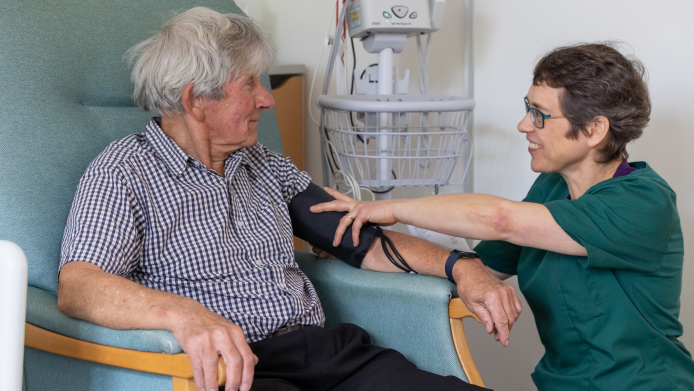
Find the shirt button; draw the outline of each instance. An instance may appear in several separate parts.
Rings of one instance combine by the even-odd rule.
[[[236,224],[240,227],[243,227],[244,225],[244,223],[240,221],[241,222],[239,222]]]

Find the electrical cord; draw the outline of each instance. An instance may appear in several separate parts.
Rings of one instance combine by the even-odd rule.
[[[312,79],[311,86],[309,90],[309,105],[308,109],[311,119],[316,125],[316,126],[320,126],[319,122],[315,118],[311,108],[312,97],[314,89],[316,79],[323,56],[324,52],[326,46],[324,44],[321,50],[320,55],[318,61],[316,65]],[[332,16],[335,12],[337,8],[337,1],[331,12],[331,17],[329,18],[328,25],[325,35],[327,37],[329,37],[329,33],[332,26],[332,22],[333,20]]]
[[[356,70],[357,59],[354,44],[354,38],[350,37],[352,53],[353,55],[353,66],[351,78],[351,84],[350,95],[354,95],[355,81],[354,74]]]

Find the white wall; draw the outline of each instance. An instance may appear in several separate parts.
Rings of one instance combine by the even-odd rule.
[[[522,101],[530,84],[534,63],[544,53],[556,46],[574,42],[616,39],[627,43],[648,69],[653,107],[652,120],[643,137],[630,146],[631,160],[645,160],[667,180],[679,196],[678,203],[687,250],[694,244],[694,185],[691,180],[694,156],[689,150],[694,141],[691,112],[694,105],[694,25],[691,21],[694,5],[691,1],[589,0],[578,2],[538,0],[475,1],[474,24],[475,92],[477,103],[474,120],[475,156],[475,191],[519,200],[523,198],[536,176],[529,168],[529,158],[525,137],[516,131],[516,125],[525,113]],[[487,386],[499,390],[532,390],[531,372],[544,351],[537,335],[532,315],[525,304],[526,310],[512,332],[511,346],[503,349],[477,325],[466,322],[471,349]],[[315,70],[328,16],[334,3],[330,0],[254,0],[263,2],[263,23],[267,25],[279,47],[278,64],[305,64],[311,73]],[[435,35],[431,55],[431,92],[462,95],[463,91],[463,37],[464,1],[449,0],[443,29]],[[685,256],[685,266],[681,316],[685,332],[681,339],[690,350],[694,349],[694,258],[688,251]],[[320,160],[317,128],[309,120],[307,130],[308,172],[320,182]],[[412,69],[412,80],[416,81],[419,74],[415,47],[412,41],[398,58],[399,66]],[[376,61],[358,48],[359,67]],[[320,65],[316,91],[320,90],[325,63]],[[411,83],[411,91],[416,91],[416,83]],[[448,193],[461,188],[448,188]],[[513,277],[510,282],[518,287]]]

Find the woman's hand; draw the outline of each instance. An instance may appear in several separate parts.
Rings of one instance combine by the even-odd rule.
[[[394,207],[404,200],[368,201],[357,201],[335,190],[326,187],[323,189],[337,200],[315,205],[310,208],[311,212],[318,213],[331,211],[344,212],[349,212],[341,220],[336,230],[333,245],[336,246],[340,244],[342,236],[350,225],[352,225],[352,235],[354,246],[359,246],[359,233],[361,228],[365,223],[370,222],[383,226],[388,226],[398,222],[394,216]]]

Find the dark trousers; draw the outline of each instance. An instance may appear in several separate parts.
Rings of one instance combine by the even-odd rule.
[[[352,324],[342,324],[329,329],[312,326],[306,327],[286,334],[250,344],[252,350],[259,360],[255,368],[255,376],[251,391],[315,391],[365,391],[369,390],[388,391],[420,390],[424,391],[449,390],[485,390],[483,388],[469,384],[453,376],[445,377],[420,370],[397,351],[370,345],[370,338],[364,330]]]

